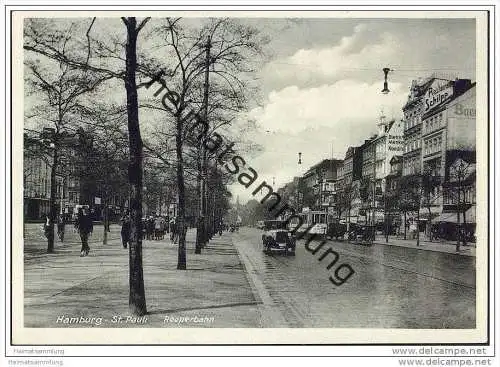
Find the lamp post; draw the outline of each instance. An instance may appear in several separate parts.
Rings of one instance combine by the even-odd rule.
[[[384,83],[383,90],[381,91],[383,94],[387,94],[391,91],[388,88],[388,84],[387,77],[390,70],[391,72],[391,69],[386,67],[382,69],[384,73]]]

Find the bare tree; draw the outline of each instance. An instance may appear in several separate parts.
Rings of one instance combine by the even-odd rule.
[[[448,179],[444,185],[444,189],[448,198],[455,208],[456,214],[456,251],[460,251],[461,241],[465,246],[467,243],[467,221],[466,216],[467,210],[472,207],[471,199],[475,194],[473,190],[475,183],[475,158],[473,152],[466,152],[459,156],[450,164]],[[462,213],[462,225],[460,222],[460,216]]]
[[[78,153],[76,165],[79,175],[86,181],[91,181],[102,200],[103,238],[103,244],[107,244],[109,228],[109,206],[112,196],[128,196],[128,170],[127,133],[122,129],[124,116],[121,110],[115,107],[94,103],[94,106],[86,109],[83,117],[85,129],[80,129],[80,135],[87,137],[90,142],[78,147]]]
[[[150,61],[150,69],[158,67],[160,71],[159,77],[155,78],[162,86],[154,95],[158,96],[163,92],[163,107],[153,103],[146,107],[162,110],[169,113],[174,118],[176,149],[176,159],[178,168],[179,224],[184,223],[183,208],[185,204],[184,189],[184,178],[186,159],[193,153],[195,165],[198,172],[196,177],[199,202],[196,248],[195,253],[200,253],[203,245],[212,231],[209,218],[208,201],[213,194],[209,186],[208,172],[209,168],[208,161],[210,153],[206,147],[208,137],[223,126],[229,125],[233,120],[235,115],[244,109],[248,87],[243,81],[243,74],[251,72],[248,61],[249,55],[259,52],[260,48],[256,30],[228,19],[210,19],[201,28],[193,29],[182,25],[182,20],[167,18],[164,24],[157,28],[155,33],[161,36],[165,43],[160,46],[164,53],[162,59],[176,59],[173,68],[159,68],[160,62]],[[181,229],[178,268],[185,269],[185,242]],[[163,81],[161,75],[168,75],[168,82]]]
[[[96,90],[99,85],[112,77],[108,75],[96,74],[85,70],[75,69],[63,61],[67,56],[71,38],[71,31],[74,26],[72,23],[66,30],[56,32],[47,42],[47,46],[51,51],[61,56],[57,59],[46,58],[43,64],[39,59],[27,58],[25,64],[27,71],[27,79],[28,93],[37,95],[41,103],[33,108],[31,115],[36,117],[40,125],[49,127],[44,132],[43,137],[50,145],[52,149],[52,159],[50,179],[51,187],[49,205],[49,223],[47,253],[52,253],[54,249],[54,226],[57,214],[56,201],[56,179],[60,158],[60,150],[65,138],[75,131],[75,121],[82,106],[82,101],[86,95]],[[36,25],[30,24],[25,28],[25,38],[30,40],[33,35],[38,35],[44,29],[37,29]],[[38,53],[28,42],[24,49]]]
[[[101,81],[116,78],[124,82],[127,96],[127,112],[129,140],[129,159],[128,176],[131,189],[131,244],[129,248],[129,266],[130,270],[129,279],[130,286],[129,301],[129,308],[133,314],[143,315],[147,312],[144,288],[142,261],[142,153],[142,142],[139,123],[136,75],[140,67],[137,61],[137,40],[139,34],[150,18],[145,18],[139,24],[135,17],[120,18],[126,28],[127,41],[125,47],[125,60],[122,55],[124,46],[119,42],[113,39],[114,43],[111,47],[91,36],[91,31],[96,19],[90,19],[84,38],[79,37],[79,47],[67,54],[65,46],[72,36],[72,32],[61,32],[53,31],[51,27],[52,23],[46,26],[37,20],[29,20],[25,27],[24,49],[47,57],[58,62],[62,67],[77,73],[83,71],[87,77]],[[83,85],[87,88],[94,87],[94,83],[89,84],[87,80]],[[58,46],[62,39],[63,48]],[[122,69],[124,62],[126,70]]]

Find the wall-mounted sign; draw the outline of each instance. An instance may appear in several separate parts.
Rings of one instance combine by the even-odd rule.
[[[453,86],[451,82],[447,82],[448,83],[438,85],[434,82],[425,93],[425,97],[424,112],[430,111],[432,109],[442,104],[452,97],[453,93]]]
[[[476,108],[472,107],[458,103],[454,106],[453,113],[458,116],[469,117],[475,117],[476,115]]]

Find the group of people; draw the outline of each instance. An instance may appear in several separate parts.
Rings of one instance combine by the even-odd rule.
[[[80,236],[82,244],[80,255],[81,257],[89,255],[90,248],[88,244],[88,240],[93,231],[93,223],[92,219],[91,214],[88,210],[84,208],[80,208],[75,218],[74,227],[76,232],[78,232]],[[57,234],[61,242],[63,242],[65,233],[66,219],[64,214],[60,214],[57,218]],[[49,237],[50,225],[50,217],[47,213],[46,218],[44,225],[44,233],[47,238]]]
[[[170,238],[173,243],[177,243],[178,237],[177,218],[172,218],[167,224],[167,220],[163,217],[156,215],[143,219],[143,223],[142,238],[149,240],[163,240],[166,233],[170,233]],[[85,208],[79,208],[74,223],[75,231],[79,233],[81,239],[82,245],[80,253],[81,257],[88,256],[90,249],[88,242],[89,238],[93,231],[93,223],[90,211]],[[121,218],[121,222],[122,226],[121,231],[122,244],[125,249],[130,244],[131,238],[131,217],[128,209]],[[62,243],[64,238],[66,219],[63,213],[57,217],[57,233]],[[43,228],[45,236],[48,238],[50,229],[50,217],[47,213]]]
[[[148,240],[163,240],[167,229],[166,219],[160,216],[156,215],[157,216],[150,216],[144,219],[143,220],[143,239],[144,237]]]
[[[142,238],[149,240],[164,240],[165,234],[170,232],[170,238],[173,243],[176,243],[178,238],[177,223],[176,218],[172,218],[168,224],[166,219],[161,216],[158,215],[154,216],[150,216],[142,220]],[[122,227],[121,232],[122,244],[125,249],[127,245],[130,244],[131,238],[131,219],[129,211],[127,210],[121,219]]]

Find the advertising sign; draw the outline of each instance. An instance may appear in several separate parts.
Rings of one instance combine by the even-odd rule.
[[[425,93],[425,99],[424,112],[427,112],[438,106],[442,104],[452,97],[453,93],[453,86],[452,82],[448,82],[440,85],[433,83]]]

